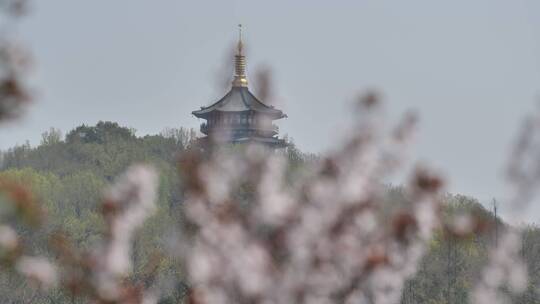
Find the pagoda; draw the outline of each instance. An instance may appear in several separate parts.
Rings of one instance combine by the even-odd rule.
[[[272,122],[287,117],[282,111],[277,109],[270,105],[266,105],[251,93],[248,87],[248,82],[246,74],[246,61],[243,51],[242,33],[240,24],[239,29],[239,39],[237,47],[237,52],[235,56],[235,70],[231,88],[228,93],[212,105],[200,109],[192,112],[193,115],[207,121],[201,124],[200,131],[206,135],[198,140],[204,145],[211,143],[227,143],[231,144],[256,143],[273,148],[282,148],[288,146],[284,139],[277,138],[279,128]]]

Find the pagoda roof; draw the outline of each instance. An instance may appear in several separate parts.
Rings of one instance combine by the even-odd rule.
[[[207,107],[203,107],[199,110],[191,112],[192,114],[199,118],[206,118],[211,113],[215,111],[222,112],[237,112],[252,111],[266,114],[273,117],[275,119],[279,119],[287,116],[280,110],[276,109],[272,106],[268,106],[259,100],[251,93],[247,87],[237,86],[233,86],[227,94],[215,103]]]

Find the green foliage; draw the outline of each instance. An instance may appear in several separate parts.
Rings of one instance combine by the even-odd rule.
[[[92,127],[83,125],[76,128],[67,134],[66,139],[66,143],[74,143],[78,142],[87,143],[95,143],[102,144],[108,142],[120,140],[131,140],[135,139],[135,130],[124,127],[120,127],[117,123],[100,121],[96,126]]]
[[[22,227],[17,227],[25,237],[31,249],[39,252],[53,230],[64,230],[80,249],[90,249],[97,244],[105,232],[99,204],[104,188],[130,165],[136,162],[150,163],[159,169],[160,178],[157,214],[148,220],[138,233],[133,247],[134,273],[131,279],[144,283],[153,279],[159,282],[181,282],[172,284],[161,303],[179,303],[186,292],[187,286],[182,283],[183,267],[182,262],[158,253],[171,251],[167,235],[183,225],[182,201],[184,196],[176,162],[178,154],[190,148],[195,137],[194,131],[186,129],[166,129],[161,134],[136,137],[134,130],[111,122],[100,122],[94,126],[80,126],[69,132],[63,140],[59,131],[52,128],[43,134],[41,145],[34,147],[26,144],[12,148],[4,153],[0,169],[0,178],[9,178],[30,186],[47,212],[48,225],[39,231],[31,233]],[[486,229],[470,236],[459,238],[449,236],[441,229],[429,243],[429,253],[421,262],[417,275],[408,281],[404,290],[402,303],[466,303],[469,292],[487,259],[487,252],[494,242],[493,229]],[[522,252],[531,275],[529,287],[525,294],[515,299],[517,303],[538,303],[537,287],[540,283],[540,230],[535,226],[524,227],[524,240]],[[447,224],[464,213],[471,213],[486,223],[496,223],[501,230],[506,226],[499,220],[495,221],[493,215],[474,199],[460,195],[445,195],[442,213]],[[284,154],[290,162],[287,172],[287,185],[293,187],[298,177],[315,169],[318,156],[301,152],[290,140],[290,145],[285,149],[275,152]],[[7,303],[33,299],[26,283],[3,272],[0,276],[0,302]],[[400,187],[387,187],[385,204],[401,204],[405,209],[408,205],[406,195]],[[237,194],[240,201],[248,202],[255,192],[253,185],[245,184]],[[58,292],[35,303],[72,303]],[[154,278],[148,272],[148,264],[154,264],[159,274]],[[232,153],[243,147],[234,145],[223,148]]]
[[[403,294],[402,303],[406,304],[413,303],[429,303],[460,304],[469,302],[469,293],[480,274],[487,261],[489,249],[495,245],[495,238],[494,227],[496,222],[501,231],[507,228],[500,219],[495,219],[494,214],[487,210],[475,199],[461,195],[448,195],[443,198],[444,206],[442,210],[443,222],[450,224],[460,216],[470,214],[486,227],[471,235],[458,237],[441,230],[434,237],[429,244],[429,254],[424,257],[415,277],[408,281]],[[537,259],[539,251],[534,252],[534,246],[530,246],[531,253],[524,257],[528,264]],[[540,241],[540,230],[536,227],[530,227],[529,233]],[[540,273],[536,273],[530,280],[534,281],[538,280]],[[534,245],[534,241],[525,239],[525,244]],[[517,300],[513,303],[537,303]],[[535,294],[535,288],[531,287],[531,293]]]
[[[30,248],[37,253],[44,254],[52,257],[50,252],[42,252],[52,232],[61,230],[73,241],[77,248],[90,250],[97,245],[106,231],[100,208],[100,203],[103,193],[107,186],[130,165],[137,162],[152,163],[160,172],[160,179],[157,215],[151,218],[138,233],[133,249],[135,266],[133,279],[145,281],[148,276],[145,266],[152,262],[157,253],[168,250],[165,236],[172,228],[180,226],[181,202],[182,195],[176,162],[177,156],[190,146],[195,137],[194,131],[185,129],[168,129],[160,135],[137,137],[133,130],[111,122],[100,122],[95,126],[80,126],[69,132],[63,140],[59,131],[52,128],[43,134],[41,144],[35,148],[27,144],[12,148],[3,154],[0,173],[0,178],[6,178],[29,186],[47,214],[47,225],[38,231],[30,231],[23,227],[17,228]],[[25,291],[26,285],[0,275],[0,283],[11,288],[0,287],[3,295],[0,302],[14,302],[29,298]],[[179,278],[182,272],[178,263],[162,255],[159,258],[159,269],[162,274],[176,274],[175,280]],[[50,299],[44,299],[42,303],[62,303],[66,301],[63,295],[58,293]]]

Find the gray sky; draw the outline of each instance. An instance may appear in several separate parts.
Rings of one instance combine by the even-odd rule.
[[[442,170],[451,179],[450,190],[474,196],[485,202],[494,196],[503,198],[504,192],[501,173],[512,140],[524,115],[535,109],[540,93],[540,2],[535,0],[371,1],[236,1],[58,0],[54,1],[36,0],[31,14],[19,27],[20,38],[34,51],[37,64],[32,81],[37,98],[24,119],[0,128],[0,149],[23,143],[27,138],[33,145],[38,143],[42,132],[52,126],[67,131],[82,123],[93,124],[100,120],[111,120],[137,129],[139,135],[157,133],[165,127],[197,127],[199,123],[189,112],[212,102],[225,93],[216,84],[227,50],[236,38],[236,24],[245,24],[245,42],[248,48],[248,75],[261,65],[271,65],[274,75],[277,101],[290,118],[279,123],[282,132],[291,135],[302,150],[322,153],[334,146],[336,136],[350,120],[349,107],[351,100],[365,88],[376,88],[383,93],[391,122],[407,109],[416,109],[422,117],[416,150],[417,158]],[[537,211],[529,216],[528,220],[540,221],[540,215]]]

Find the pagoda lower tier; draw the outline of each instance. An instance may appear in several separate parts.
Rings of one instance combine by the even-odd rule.
[[[206,136],[198,139],[198,144],[204,147],[207,147],[213,144],[257,144],[269,147],[275,149],[284,148],[288,146],[288,143],[283,139],[275,137],[249,136],[251,137],[237,137],[233,138],[225,137],[218,137]]]

